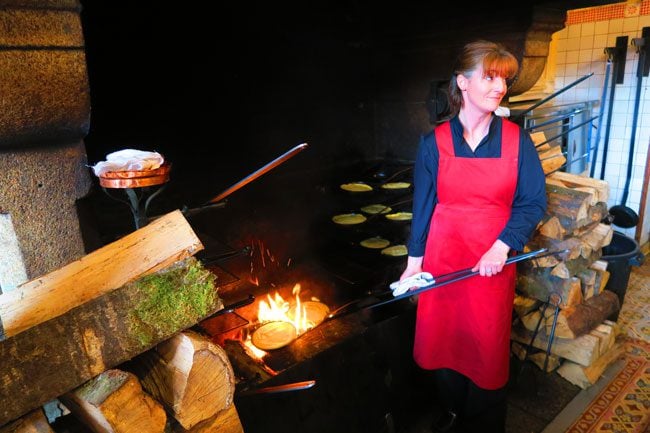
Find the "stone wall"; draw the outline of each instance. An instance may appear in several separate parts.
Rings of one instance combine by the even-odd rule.
[[[0,245],[19,246],[0,253],[13,263],[14,275],[0,274],[0,291],[13,288],[23,274],[28,280],[40,276],[82,256],[84,251],[75,202],[89,192],[91,184],[83,139],[88,133],[90,118],[90,98],[79,4],[77,0],[0,0],[0,88],[0,209],[5,223],[0,234]]]

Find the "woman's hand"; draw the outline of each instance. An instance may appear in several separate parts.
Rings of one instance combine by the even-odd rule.
[[[411,276],[422,272],[423,257],[415,257],[409,256],[407,260],[407,266],[403,273],[402,273],[400,277],[400,281]]]
[[[481,276],[491,276],[501,272],[508,257],[508,254],[510,247],[502,241],[497,239],[489,250],[485,253],[483,255],[477,263],[472,269],[473,272],[478,271]]]

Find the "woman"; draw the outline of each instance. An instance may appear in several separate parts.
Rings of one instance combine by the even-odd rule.
[[[424,270],[438,276],[469,267],[481,274],[419,295],[415,334],[414,359],[421,368],[433,371],[439,395],[448,407],[434,425],[434,431],[456,431],[464,425],[467,431],[503,432],[505,428],[505,388],[509,373],[509,342],[516,271],[515,266],[503,267],[509,253],[522,250],[546,210],[545,178],[538,155],[529,135],[515,124],[494,114],[507,91],[507,81],[517,74],[518,60],[501,45],[486,41],[477,41],[465,45],[457,61],[449,87],[451,119],[441,124],[421,139],[414,174],[415,189],[409,255],[401,280]],[[473,421],[478,427],[469,427]]]

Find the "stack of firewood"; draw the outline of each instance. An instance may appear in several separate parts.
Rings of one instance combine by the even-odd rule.
[[[615,344],[617,325],[607,319],[621,307],[617,295],[605,289],[609,276],[606,261],[601,260],[602,248],[612,242],[613,228],[601,222],[607,217],[608,184],[604,181],[565,172],[555,172],[548,175],[546,184],[548,204],[547,212],[526,248],[532,250],[543,248],[560,253],[520,263],[518,267],[517,292],[514,309],[517,315],[512,331],[513,353],[523,360],[528,358],[541,367],[545,364],[548,371],[556,370],[569,381],[584,388],[594,383],[607,366],[620,355],[622,348]],[[553,339],[549,357],[546,352],[551,334]]]
[[[72,415],[94,432],[128,433],[133,432],[243,432],[234,403],[235,377],[226,352],[207,337],[187,329],[223,308],[215,283],[215,276],[192,256],[204,247],[180,212],[175,211],[124,237],[56,271],[21,285],[14,291],[0,294],[0,402],[0,433],[53,432],[41,408],[45,403],[58,399]]]

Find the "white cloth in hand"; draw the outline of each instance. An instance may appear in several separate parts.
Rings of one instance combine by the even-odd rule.
[[[132,149],[125,149],[111,153],[106,156],[106,161],[102,161],[95,164],[92,168],[96,176],[100,176],[105,173],[111,171],[130,171],[151,170],[159,168],[163,164],[164,160],[163,156],[157,152],[144,151]]]
[[[435,282],[435,278],[430,273],[426,272],[422,272],[413,275],[404,279],[400,281],[396,281],[390,284],[390,288],[393,292],[393,296],[399,296],[414,288],[418,288],[427,286]]]

